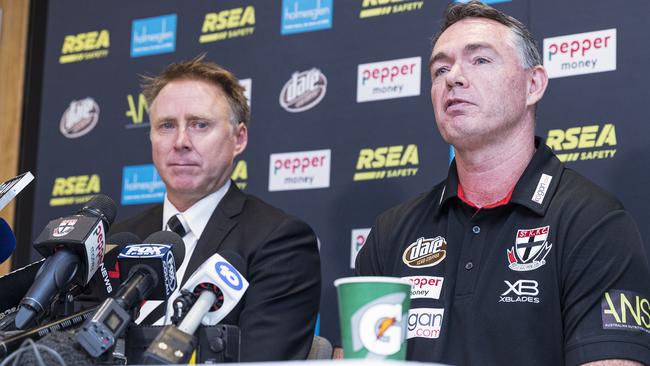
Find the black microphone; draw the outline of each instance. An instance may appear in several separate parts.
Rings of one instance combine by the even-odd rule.
[[[47,335],[35,343],[35,347],[23,347],[11,354],[5,361],[11,359],[19,358],[18,360],[21,366],[61,365],[62,361],[64,365],[71,366],[81,366],[94,365],[99,362],[92,358],[81,349],[75,341],[73,332],[54,332]],[[38,357],[34,352],[39,352]]]
[[[98,195],[92,199],[75,215],[50,221],[34,243],[34,248],[47,258],[40,269],[33,284],[22,300],[15,321],[16,328],[23,329],[33,323],[50,305],[56,295],[64,291],[72,284],[86,285],[103,262],[106,241],[105,235],[115,218],[116,212],[116,205],[108,196]]]
[[[241,273],[245,267],[244,259],[237,253],[230,251],[225,251],[221,254],[215,254],[203,263],[190,277],[183,287],[184,294],[179,297],[181,301],[173,303],[176,308],[189,305],[187,298],[190,293],[193,298],[189,301],[193,303],[178,327],[170,325],[164,327],[145,352],[142,360],[142,364],[180,364],[188,362],[197,344],[197,338],[194,334],[201,323],[205,325],[215,325],[224,318],[240,301],[248,287],[248,283]]]
[[[137,305],[144,300],[165,300],[169,298],[177,286],[176,273],[176,263],[182,263],[185,255],[184,241],[175,233],[168,231],[161,231],[151,235],[141,244],[127,245],[121,252],[118,258],[122,283],[114,296],[105,300],[90,319],[83,326],[76,336],[77,341],[91,356],[98,357],[112,347],[138,313],[139,309]]]

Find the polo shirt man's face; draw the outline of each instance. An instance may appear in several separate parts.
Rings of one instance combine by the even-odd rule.
[[[465,18],[446,29],[439,38],[434,47],[431,58],[430,69],[432,81],[431,98],[439,131],[445,140],[457,147],[471,146],[491,141],[500,136],[506,136],[523,120],[526,109],[526,100],[527,74],[515,45],[513,33],[505,26],[495,21],[482,18]]]
[[[151,126],[150,134],[153,161],[167,189],[168,198],[180,210],[186,209],[197,201],[221,187],[229,178],[234,158],[245,149],[248,131],[242,122],[235,129],[231,122],[231,109],[221,88],[203,81],[191,80],[177,80],[169,83],[162,89],[154,100],[150,108]]]

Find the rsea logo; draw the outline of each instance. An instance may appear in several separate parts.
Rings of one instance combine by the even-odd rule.
[[[358,65],[357,88],[357,102],[364,102],[414,96],[420,95],[421,73],[421,57],[406,58]]]
[[[414,308],[409,310],[407,322],[407,339],[416,338],[423,338],[434,339],[439,338],[442,329],[442,325],[444,314],[444,308]]]
[[[149,121],[145,119],[148,115],[149,107],[145,97],[142,93],[141,93],[136,96],[129,94],[127,96],[127,109],[125,113],[126,117],[130,118],[130,123],[127,123],[125,127],[128,129],[136,128],[149,127],[150,125]]]
[[[553,129],[548,131],[546,143],[556,154],[559,159],[563,162],[581,161],[614,158],[616,151],[617,141],[615,124],[607,123],[602,125],[590,125],[574,127],[566,129]]]
[[[99,106],[92,97],[87,97],[80,100],[73,100],[63,114],[60,121],[59,128],[61,133],[68,138],[78,138],[90,132],[98,124],[100,110]]]
[[[314,31],[332,28],[333,0],[283,0],[282,7],[282,15],[281,34],[285,35],[306,32]]]
[[[294,72],[291,78],[286,82],[281,91],[279,99],[280,104],[287,112],[302,112],[310,109],[316,106],[325,96],[327,89],[327,79],[323,73],[317,68],[313,68],[308,70],[300,72]]]
[[[247,162],[244,160],[240,160],[236,162],[235,166],[231,175],[231,179],[234,181],[238,188],[242,190],[246,189],[247,185],[248,175]]]
[[[354,181],[376,180],[390,178],[407,177],[417,175],[419,163],[418,147],[413,143],[408,145],[398,145],[361,149],[359,155],[356,166],[356,171],[353,177]]]
[[[604,293],[602,303],[601,301],[603,329],[622,330],[626,330],[636,332],[641,331],[646,333],[650,333],[650,302],[647,296],[635,292],[617,289],[613,289]]]
[[[362,8],[359,14],[360,19],[381,16],[385,16],[407,12],[417,11],[422,9],[424,5],[425,1],[399,0],[362,0]]]
[[[299,190],[304,189],[327,188],[330,183],[330,167],[331,149],[270,154],[269,182],[269,191]]]
[[[49,202],[49,206],[56,206],[75,205],[85,203],[101,191],[101,182],[99,174],[93,174],[91,175],[81,175],[55,178],[53,185],[51,197]]]
[[[123,167],[122,182],[122,194],[121,205],[127,205],[164,202],[165,186],[153,164],[146,165],[128,166]]]
[[[356,258],[359,252],[365,243],[368,236],[370,232],[371,228],[363,228],[359,229],[353,229],[351,233],[351,240],[350,263],[350,268],[355,269],[355,264]]]
[[[139,57],[165,53],[174,52],[176,44],[176,34],[177,14],[170,14],[155,17],[133,20],[132,25],[131,48],[131,57]]]
[[[59,63],[62,64],[82,61],[101,58],[108,56],[110,44],[110,32],[106,29],[97,30],[68,35],[64,37]]]
[[[201,35],[199,38],[199,43],[210,43],[235,38],[249,36],[254,33],[256,21],[255,18],[255,7],[250,5],[248,6],[222,10],[205,14],[204,21],[201,30]]]
[[[549,78],[555,78],[586,74],[616,70],[617,56],[616,28],[603,30],[569,35],[547,38],[543,42],[544,65],[547,71]]]

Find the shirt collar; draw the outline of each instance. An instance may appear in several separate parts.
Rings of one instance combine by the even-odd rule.
[[[182,214],[184,221],[197,239],[199,239],[213,212],[227,192],[231,184],[230,180],[228,180],[221,188],[198,201],[184,212]],[[165,194],[163,209],[162,227],[164,228],[169,218],[181,212],[168,200],[167,194]]]
[[[512,193],[509,204],[519,204],[529,209],[539,215],[544,215],[558,186],[564,166],[548,146],[544,143],[540,137],[535,137],[535,143],[536,151],[516,185]],[[444,184],[442,193],[439,198],[438,212],[454,197],[458,198],[458,192],[457,188],[459,183],[455,158],[450,165],[447,179]]]

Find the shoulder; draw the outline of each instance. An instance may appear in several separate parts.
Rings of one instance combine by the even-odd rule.
[[[256,231],[270,233],[281,228],[287,228],[293,230],[313,232],[310,226],[301,219],[282,210],[253,195],[243,193],[246,198],[241,212],[240,223],[247,227],[254,227]]]
[[[378,216],[376,225],[382,225],[399,226],[414,219],[420,218],[429,214],[433,214],[438,206],[445,186],[445,180],[435,186],[430,190],[404,202],[388,209]]]

